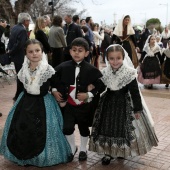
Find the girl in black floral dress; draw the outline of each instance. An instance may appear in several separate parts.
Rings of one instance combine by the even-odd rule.
[[[139,90],[136,78],[137,73],[133,66],[132,62],[130,60],[126,51],[120,45],[116,44],[108,47],[107,52],[107,59],[109,63],[107,67],[102,70],[103,77],[102,78],[103,83],[106,85],[107,89],[102,95],[95,115],[90,139],[89,148],[90,151],[94,151],[100,154],[106,155],[102,159],[102,165],[108,165],[113,157],[121,157],[126,158],[129,156],[134,156],[146,154],[153,146],[157,146],[158,141],[154,131],[153,125],[153,121]]]

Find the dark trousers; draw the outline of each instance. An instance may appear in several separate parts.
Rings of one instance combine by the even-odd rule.
[[[63,132],[65,135],[69,135],[73,134],[73,133],[75,129],[75,124],[77,124],[79,129],[80,135],[84,137],[86,137],[90,135],[89,124],[88,125],[89,118],[88,113],[89,109],[89,105],[88,104],[84,104],[84,106],[73,106],[67,103],[67,105],[65,107],[63,115],[64,125]]]
[[[69,52],[70,48],[69,46],[65,48],[64,51],[64,61],[67,61],[72,60],[72,56],[70,54],[70,50]]]
[[[59,64],[63,62],[63,48],[51,48],[52,50],[52,64],[53,68],[54,68],[59,65]]]

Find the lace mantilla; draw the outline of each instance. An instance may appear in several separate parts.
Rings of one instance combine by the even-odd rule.
[[[103,77],[101,79],[106,86],[111,90],[116,91],[114,90],[118,90],[122,88],[128,84],[133,80],[135,79],[137,75],[137,71],[133,68],[131,68],[127,66],[123,65],[114,73],[109,63],[108,67],[104,68],[102,71]]]
[[[170,31],[169,29],[167,34],[165,31],[165,29],[162,33],[162,38],[167,39],[170,37]]]
[[[151,49],[149,45],[147,46],[143,49],[147,54],[145,55],[147,56],[154,57],[154,54],[158,52],[160,52],[160,48],[159,45],[156,45],[152,48]]]

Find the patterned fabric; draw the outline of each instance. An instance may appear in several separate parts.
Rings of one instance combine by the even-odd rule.
[[[141,114],[140,119],[136,120],[133,112],[132,111],[133,105],[132,107],[131,98],[128,92],[124,88],[117,91],[109,91],[105,92],[102,96],[95,115],[89,145],[89,150],[96,152],[99,154],[105,154],[109,155],[113,157],[122,157],[126,158],[130,156],[136,156],[145,154],[150,151],[153,146],[157,146],[158,140],[155,134],[154,129],[149,120],[145,109]]]
[[[159,76],[161,75],[161,70],[158,57],[154,56],[156,57],[148,57],[150,56],[144,58],[143,63],[141,63],[141,68],[142,74],[144,79],[154,79]]]
[[[23,95],[23,92],[18,98],[11,110],[6,121],[0,147],[0,154],[4,155],[4,157],[11,161],[12,161],[20,165],[32,165],[42,167],[47,166],[51,166],[57,164],[64,163],[68,162],[69,157],[71,153],[71,150],[69,145],[65,137],[62,132],[63,125],[63,121],[62,117],[61,112],[53,96],[49,94],[48,94],[43,97],[44,99],[45,106],[46,110],[46,124],[47,128],[46,129],[46,141],[44,150],[38,155],[30,159],[24,160],[20,160],[15,157],[9,150],[7,146],[7,139],[8,133],[10,126],[10,122],[12,121],[15,110]]]
[[[109,66],[105,68],[101,71],[103,75],[103,77],[101,79],[108,88],[112,90],[118,90],[124,87],[128,84],[133,80],[135,79],[137,75],[137,71],[133,68],[131,68],[127,66],[124,64],[115,72],[113,72],[113,70],[110,65],[110,64],[107,65]]]
[[[45,82],[55,74],[55,69],[54,71],[53,67],[48,64],[47,59],[45,53],[43,53],[42,58],[42,60],[41,60],[36,68],[34,77],[31,76],[30,73],[29,65],[30,63],[29,59],[25,56],[24,62],[22,67],[18,74],[18,79],[23,83],[24,87],[28,93],[33,94],[40,94],[40,88],[43,84]]]
[[[132,132],[134,128],[131,121],[135,119],[131,116],[132,110],[130,99],[129,95],[128,94],[127,88],[124,88],[118,91],[111,91],[108,89],[106,93],[102,95],[102,96],[99,103],[98,108],[95,115],[92,133],[92,135],[94,142],[98,141],[100,146],[104,146],[106,142],[108,144],[107,145],[111,147],[114,143],[115,144],[120,147],[125,144],[130,147],[130,141],[134,139],[134,135],[133,137]],[[117,104],[119,104],[119,107],[117,107]],[[113,123],[110,122],[115,122]]]

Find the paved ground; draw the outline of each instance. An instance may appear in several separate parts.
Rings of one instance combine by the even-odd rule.
[[[159,146],[153,148],[150,152],[143,156],[134,157],[127,160],[118,160],[112,161],[110,165],[106,166],[101,166],[101,157],[96,154],[92,152],[88,152],[88,160],[84,162],[79,162],[76,154],[74,161],[70,163],[62,165],[57,165],[52,167],[42,168],[40,169],[45,170],[76,170],[80,169],[85,170],[87,169],[92,170],[170,170],[170,106],[169,108],[170,102],[170,89],[165,89],[163,85],[155,85],[153,90],[144,89],[143,86],[140,86],[145,99],[148,106],[152,114],[155,123],[155,127],[156,133],[159,139]],[[0,111],[3,115],[0,119],[0,135],[1,137],[3,126],[4,128],[5,121],[9,111],[13,103],[12,99],[14,95],[15,91],[16,85],[13,79],[10,86],[6,81],[1,82],[4,86],[4,88],[0,85]],[[21,167],[14,164],[3,158],[3,156],[0,156],[0,170],[37,170],[41,168],[30,166],[32,167]],[[79,136],[76,128],[76,142],[79,146]]]

